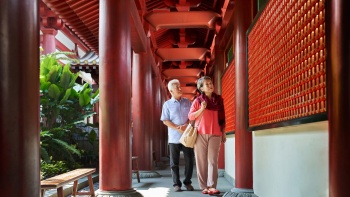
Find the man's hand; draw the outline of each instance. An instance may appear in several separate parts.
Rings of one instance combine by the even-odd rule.
[[[183,124],[185,125],[181,125],[177,127],[178,131],[182,134],[185,130],[186,129],[188,124]]]

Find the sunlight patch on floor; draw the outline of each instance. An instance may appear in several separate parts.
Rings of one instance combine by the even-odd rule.
[[[155,194],[157,194],[157,197],[167,197],[169,194],[169,188],[163,187],[153,187],[155,188],[150,188],[147,190],[136,190],[140,193],[145,197],[154,197]]]

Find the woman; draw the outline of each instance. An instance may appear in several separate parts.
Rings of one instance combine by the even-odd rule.
[[[200,96],[196,98],[193,102],[188,116],[190,120],[196,120],[197,123],[201,119],[198,129],[198,136],[194,148],[197,170],[199,184],[203,194],[218,194],[221,192],[216,189],[218,177],[218,158],[221,142],[226,143],[225,124],[225,115],[223,101],[222,97],[214,92],[214,86],[210,77],[204,76],[198,80],[197,87],[201,94]]]

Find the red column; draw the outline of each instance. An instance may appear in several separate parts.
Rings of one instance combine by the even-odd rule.
[[[350,61],[349,57],[350,49],[349,50],[350,40],[348,36],[350,32],[350,28],[348,24],[350,16],[349,10],[350,6],[349,1],[343,0],[332,0],[327,1],[326,10],[326,19],[327,63],[327,107],[329,123],[329,196],[334,197],[347,196],[349,192],[348,190],[350,183],[349,175],[350,173],[350,127],[349,123],[350,111],[349,105],[350,93],[350,82],[349,78],[350,72],[349,67]]]
[[[168,145],[168,129],[166,125],[164,125],[161,121],[160,125],[161,124],[162,131],[161,138],[162,156],[165,157],[169,156]],[[164,102],[166,102],[168,100],[167,93],[168,90],[167,89],[164,84],[163,86],[162,84],[161,91],[161,106],[163,106]]]
[[[147,75],[147,71],[150,66],[148,62],[148,55],[145,53],[134,53],[132,71],[132,108],[133,130],[133,141],[132,148],[133,156],[137,156],[139,157],[138,161],[140,170],[152,170],[152,157],[149,137],[151,131],[149,127],[150,122],[146,120],[151,116],[148,110],[148,106],[151,103],[146,100],[148,96],[146,91],[147,87],[146,79]]]
[[[214,85],[217,93],[221,95],[222,93],[222,87],[221,80],[222,74],[225,68],[224,61],[224,51],[219,49],[219,44],[217,41],[215,51],[215,68]],[[226,144],[222,143],[220,149],[218,161],[218,168],[221,169],[225,169],[225,145]]]
[[[236,155],[235,164],[235,187],[242,189],[253,189],[252,163],[252,133],[247,131],[248,120],[247,107],[247,76],[246,47],[246,32],[252,21],[252,2],[244,0],[235,0],[234,23],[234,44],[236,72],[236,109],[236,119],[235,142],[235,157]]]
[[[223,72],[225,68],[224,61],[224,51],[219,49],[219,44],[220,43],[216,42],[215,51],[215,65],[214,70],[215,68],[214,75],[214,83],[215,89],[218,94],[221,94],[222,92],[222,88],[221,79]]]
[[[161,156],[161,133],[163,132],[161,129],[161,123],[163,124],[160,120],[162,104],[161,106],[161,97],[160,86],[160,82],[159,78],[155,77],[151,80],[153,80],[153,86],[154,90],[153,95],[154,95],[153,99],[154,105],[154,111],[153,120],[154,126],[152,138],[153,143],[153,147],[154,157],[156,157],[152,159],[160,160]]]
[[[100,189],[97,192],[98,196],[111,196],[126,195],[137,192],[132,189],[131,166],[131,53],[129,12],[128,8],[130,1],[100,0],[99,16],[100,14],[99,25],[99,52],[100,58],[99,77],[100,81],[99,124],[100,139],[99,144],[100,152],[99,158],[100,170],[99,185]]]
[[[161,135],[162,139],[162,156],[166,157],[169,156],[168,143],[168,131],[166,126],[162,123],[162,131]],[[166,94],[166,90],[167,89],[163,88],[162,95],[162,106],[167,99],[168,101],[167,92]]]
[[[153,92],[152,73],[152,69],[151,64],[149,59],[148,59],[145,76],[145,82],[144,80],[145,86],[145,90],[144,88],[145,94],[145,100],[142,102],[147,103],[145,110],[146,119],[145,117],[146,124],[147,123],[145,128],[147,133],[144,140],[148,149],[143,151],[147,151],[149,152],[145,153],[149,155],[148,160],[149,167],[148,165],[147,167],[149,170],[152,169],[152,160],[153,144],[152,146],[153,141],[152,134],[153,136],[154,126],[154,106],[155,106],[153,98]],[[151,53],[151,50],[148,50],[147,53]]]
[[[1,196],[34,197],[40,196],[40,159],[39,146],[40,142],[39,135],[40,131],[39,118],[39,45],[39,37],[38,0],[4,0],[0,2],[0,22],[1,26],[0,31],[0,100],[0,153],[2,160],[0,163],[0,183],[4,184],[1,188]]]
[[[44,28],[41,30],[43,34],[43,40],[42,47],[44,50],[43,54],[47,54],[52,53],[56,51],[56,42],[55,37],[57,34],[57,30],[56,30],[52,28]]]
[[[39,9],[40,11],[40,29],[42,33],[42,48],[44,49],[43,54],[47,54],[52,53],[56,51],[56,41],[55,37],[57,34],[57,29],[61,29],[65,26],[64,25],[63,21],[50,9],[47,6],[44,2],[40,1]]]
[[[158,78],[158,84],[159,82],[158,89],[158,104],[159,110],[158,114],[159,118],[158,118],[154,121],[159,121],[155,123],[157,123],[158,135],[158,149],[155,151],[158,151],[156,160],[157,159],[159,160],[164,156],[163,153],[164,150],[163,145],[164,142],[163,135],[165,131],[163,129],[163,124],[160,120],[161,112],[163,103],[162,102],[162,91],[161,82]]]
[[[99,103],[95,103],[95,105],[93,107],[94,112],[96,112],[96,114],[94,114],[92,118],[93,118],[93,124],[100,122],[99,121]]]

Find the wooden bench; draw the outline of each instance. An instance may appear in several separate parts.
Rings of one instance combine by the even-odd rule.
[[[45,191],[45,190],[50,189],[57,189],[57,196],[60,197],[64,197],[63,190],[63,186],[74,181],[72,196],[81,195],[90,195],[93,197],[95,197],[95,194],[93,185],[92,174],[97,170],[94,168],[81,168],[83,169],[78,169],[62,174],[41,181],[41,197],[44,197]],[[88,179],[89,186],[90,190],[90,192],[79,192],[77,191],[78,185],[78,180],[83,177],[87,177]]]
[[[138,156],[132,156],[132,163],[135,165],[132,165],[136,167],[132,169],[132,173],[136,173],[137,179],[139,184],[140,182],[140,177],[138,163]]]

